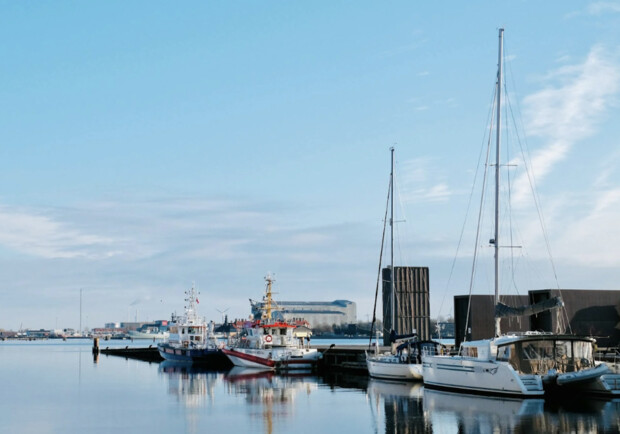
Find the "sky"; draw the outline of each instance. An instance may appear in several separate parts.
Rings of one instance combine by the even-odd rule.
[[[184,291],[194,285],[201,291],[199,311],[209,319],[248,317],[249,300],[263,296],[265,275],[273,274],[277,299],[307,301],[352,300],[362,322],[372,315],[390,167],[390,147],[395,146],[396,171],[395,264],[430,267],[431,316],[450,316],[453,296],[469,292],[474,245],[481,245],[479,263],[487,263],[489,230],[474,238],[479,203],[479,157],[485,153],[497,68],[498,28],[505,27],[506,114],[519,128],[503,135],[506,145],[504,179],[509,179],[514,239],[503,253],[509,262],[525,266],[521,273],[502,272],[506,292],[548,288],[620,289],[620,123],[620,2],[538,1],[452,2],[376,2],[358,1],[304,2],[266,1],[209,2],[117,1],[0,2],[0,329],[79,327],[81,291],[83,327],[100,327],[107,322],[164,319],[183,310]],[[481,265],[472,292],[489,295],[489,270]],[[534,180],[539,209],[526,200],[531,191],[527,178]],[[531,176],[516,157],[525,148]],[[544,234],[537,216],[543,215]]]

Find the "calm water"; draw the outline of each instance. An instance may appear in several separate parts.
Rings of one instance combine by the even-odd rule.
[[[369,380],[363,376],[319,376],[300,374],[283,376],[247,371],[212,372],[184,368],[168,364],[156,364],[103,355],[94,364],[90,341],[41,341],[37,342],[0,342],[0,433],[197,433],[238,432],[291,433],[487,433],[504,432],[527,433],[535,432],[576,433],[620,432],[620,401],[596,401],[557,403],[545,403],[541,400],[520,401],[458,395],[424,389],[420,384],[397,383]],[[111,341],[110,346],[128,344]],[[144,342],[135,341],[134,345],[145,346]]]

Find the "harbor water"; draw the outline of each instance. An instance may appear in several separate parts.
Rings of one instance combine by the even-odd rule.
[[[485,433],[507,432],[520,433],[544,432],[565,433],[620,433],[620,401],[585,399],[562,402],[546,402],[542,400],[514,400],[454,394],[426,389],[420,383],[404,383],[369,380],[366,376],[337,373],[320,375],[304,372],[282,375],[266,372],[233,369],[229,371],[217,372],[165,363],[151,363],[111,356],[92,356],[90,340],[0,342],[0,433],[202,433],[225,432],[300,433]],[[149,346],[148,341],[130,343],[109,341],[109,346]]]

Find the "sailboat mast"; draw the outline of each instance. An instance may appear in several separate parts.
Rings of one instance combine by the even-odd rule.
[[[395,286],[394,258],[393,251],[394,239],[393,235],[394,215],[394,147],[390,147],[391,155],[391,162],[390,185],[390,257],[390,283],[391,305],[391,318],[392,330],[396,332],[396,316],[395,311],[396,307]]]
[[[496,150],[495,173],[495,223],[494,244],[495,292],[495,305],[499,304],[499,279],[500,275],[499,260],[499,220],[500,216],[499,205],[500,183],[500,153],[501,131],[501,101],[502,79],[503,53],[503,35],[504,29],[500,27],[499,32],[498,67],[497,84],[497,99]],[[495,317],[495,335],[499,336],[501,332],[500,325],[500,317]]]

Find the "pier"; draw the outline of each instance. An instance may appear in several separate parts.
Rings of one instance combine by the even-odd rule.
[[[367,350],[367,346],[363,345],[350,346],[322,345],[313,345],[312,348],[316,348],[322,355],[318,363],[318,371],[334,370],[356,372],[362,373],[367,371],[365,354]],[[159,354],[156,346],[151,345],[145,348],[133,348],[129,347],[119,348],[99,348],[98,342],[93,342],[93,353],[134,359],[152,362],[160,362],[164,360]],[[389,347],[380,347],[381,352],[389,350]]]

